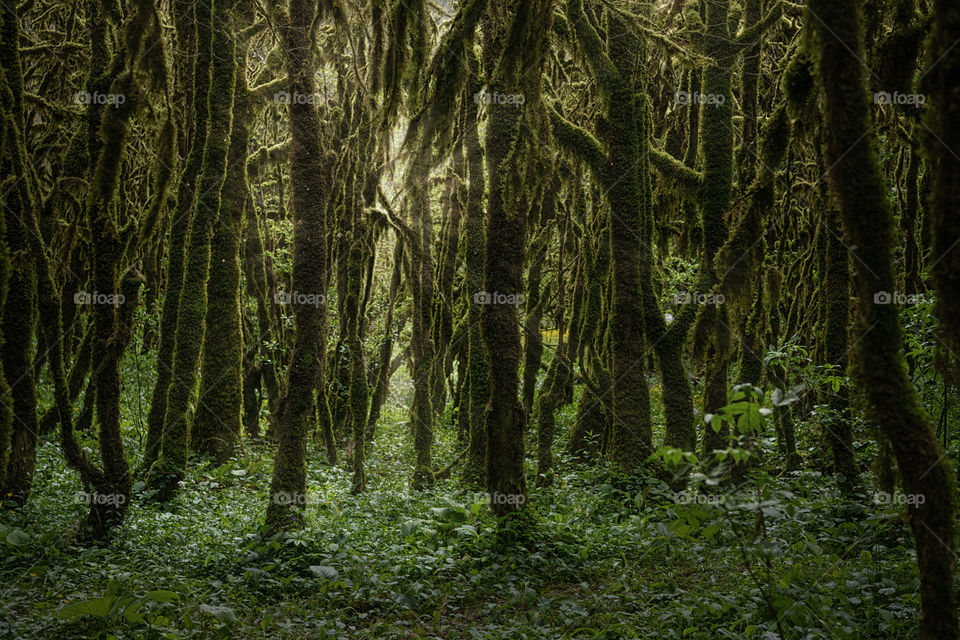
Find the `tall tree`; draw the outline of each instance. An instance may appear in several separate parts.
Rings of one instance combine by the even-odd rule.
[[[285,393],[280,410],[280,441],[275,459],[266,522],[271,528],[289,528],[301,525],[306,487],[306,453],[308,422],[313,409],[314,390],[320,378],[320,367],[326,341],[326,305],[309,303],[294,305],[295,331],[294,346],[285,384]],[[329,169],[321,145],[321,126],[315,101],[291,99],[288,103],[290,142],[290,179],[292,190],[291,207],[294,219],[293,291],[309,297],[307,301],[319,301],[325,294],[327,283],[327,232],[326,209],[330,192]],[[287,77],[287,91],[292,96],[316,96],[316,67],[313,57],[313,23],[321,17],[320,8],[307,0],[290,0],[287,10],[276,10],[274,14],[284,51],[284,67]]]
[[[808,18],[816,38],[817,68],[827,132],[825,151],[829,183],[841,213],[847,247],[851,247],[863,269],[858,273],[853,286],[857,301],[852,368],[865,393],[870,416],[881,427],[891,444],[902,476],[905,491],[925,498],[907,509],[916,543],[922,605],[919,638],[925,640],[958,638],[957,608],[954,584],[955,563],[955,475],[948,460],[942,454],[930,421],[907,374],[902,350],[903,336],[896,305],[875,302],[876,293],[894,291],[892,264],[894,225],[886,187],[878,163],[862,60],[861,2],[851,8],[824,0],[810,0]]]

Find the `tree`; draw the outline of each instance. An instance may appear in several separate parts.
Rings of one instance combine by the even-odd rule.
[[[822,0],[812,0],[808,8],[815,35],[818,78],[824,100],[823,109],[828,134],[825,151],[830,187],[843,219],[845,241],[863,267],[853,284],[857,302],[852,368],[867,398],[869,414],[889,438],[901,472],[906,493],[925,496],[925,501],[907,510],[917,547],[922,607],[919,638],[925,640],[957,638],[958,634],[956,598],[953,583],[956,560],[954,552],[955,478],[949,463],[943,456],[927,415],[908,377],[901,348],[903,337],[896,306],[876,301],[876,293],[893,291],[892,256],[893,220],[882,175],[879,170],[859,52],[863,52],[860,3],[853,10]]]
[[[314,389],[321,375],[320,365],[326,340],[326,308],[323,302],[327,285],[327,230],[325,214],[330,191],[328,162],[321,150],[321,129],[316,106],[313,100],[290,100],[288,104],[291,144],[290,157],[294,235],[293,291],[306,296],[306,304],[294,305],[295,326],[294,346],[285,384],[285,393],[280,410],[280,440],[275,460],[270,492],[271,498],[266,514],[267,525],[272,528],[289,528],[301,525],[306,489],[306,441],[309,416],[313,409]],[[275,16],[284,50],[284,66],[290,95],[313,96],[316,91],[316,69],[313,58],[310,26],[318,16],[318,9],[306,0],[291,0],[286,11],[276,10]]]

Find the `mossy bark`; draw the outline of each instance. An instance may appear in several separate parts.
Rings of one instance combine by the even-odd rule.
[[[209,3],[179,1],[175,5],[178,28],[178,47],[184,61],[193,58],[192,82],[187,82],[185,114],[193,116],[189,120],[192,126],[188,127],[190,146],[186,162],[180,175],[175,207],[172,212],[167,244],[166,276],[159,330],[159,344],[157,348],[157,379],[153,391],[147,421],[148,428],[141,470],[148,471],[160,454],[169,392],[173,375],[177,322],[184,270],[185,250],[191,219],[190,212],[196,196],[196,180],[199,174],[206,137],[210,72],[210,30]],[[186,78],[189,74],[180,69],[180,75]]]
[[[579,0],[571,0],[567,5],[577,36],[578,44],[591,70],[597,77],[606,112],[604,132],[605,156],[598,170],[609,204],[609,240],[611,247],[613,283],[610,329],[612,340],[612,410],[613,420],[609,456],[620,472],[633,473],[653,451],[649,396],[644,365],[646,346],[639,263],[644,260],[643,252],[648,251],[641,243],[643,218],[647,205],[643,175],[636,165],[646,158],[647,139],[639,134],[642,104],[637,95],[637,87],[643,85],[636,76],[637,58],[640,48],[636,37],[617,14],[607,12],[607,38],[606,48],[587,19]]]
[[[0,371],[12,376],[10,383],[0,372],[0,501],[9,500],[22,505],[29,498],[35,464],[36,436],[38,429],[36,415],[37,403],[33,365],[33,344],[36,325],[36,276],[33,263],[28,258],[28,231],[23,221],[24,210],[33,204],[26,184],[6,187],[0,232],[0,298],[3,303],[0,321]],[[0,68],[3,74],[0,101],[3,111],[0,126],[3,155],[0,164],[4,176],[20,176],[20,184],[29,178],[24,174],[26,153],[22,134],[24,122],[22,98],[23,88],[19,52],[19,21],[16,8],[12,5],[4,5],[0,11]]]
[[[432,450],[434,434],[434,418],[431,382],[434,371],[435,346],[431,333],[434,282],[432,250],[433,242],[433,227],[431,217],[427,166],[413,168],[419,174],[413,177],[411,204],[413,227],[418,243],[411,256],[411,283],[413,302],[413,317],[411,337],[411,351],[413,359],[413,398],[410,410],[410,419],[413,433],[415,458],[412,485],[413,490],[421,490],[433,485],[434,477],[432,462]]]
[[[484,485],[487,442],[485,421],[486,407],[489,400],[489,375],[480,320],[482,313],[482,307],[474,303],[473,296],[483,290],[484,246],[485,213],[483,205],[485,183],[483,152],[479,142],[477,105],[471,100],[466,109],[464,136],[464,150],[466,159],[468,183],[464,225],[464,255],[465,267],[464,284],[467,328],[466,401],[461,408],[461,418],[466,424],[469,440],[467,459],[462,474],[463,481],[470,486],[480,486]],[[478,62],[474,56],[469,61],[473,80],[470,86],[473,95],[480,89]]]
[[[527,486],[524,471],[524,438],[527,416],[519,397],[520,388],[519,371],[522,355],[519,314],[516,305],[490,298],[481,313],[481,334],[486,353],[490,388],[485,420],[487,437],[486,484],[492,511],[500,517],[522,512],[526,506]],[[520,294],[523,290],[523,270],[527,240],[527,214],[519,204],[529,201],[526,194],[512,191],[513,178],[533,160],[522,152],[521,110],[537,109],[539,95],[526,94],[523,107],[490,100],[484,148],[488,184],[483,289],[487,294]],[[515,67],[534,68],[528,74],[537,76],[539,60],[529,60],[540,48],[538,41],[545,35],[534,28],[538,20],[551,18],[550,2],[503,0],[490,4],[482,25],[483,38],[482,63],[488,92],[514,95],[521,90],[521,78]]]
[[[267,263],[261,231],[261,216],[257,211],[262,202],[255,202],[252,196],[245,206],[246,224],[244,243],[244,271],[247,292],[255,297],[257,326],[257,338],[255,342],[259,355],[256,365],[259,376],[267,395],[268,421],[272,430],[277,420],[281,393],[281,386],[277,370],[278,365],[282,359],[282,334],[279,330],[274,299],[276,288],[275,280],[268,278]]]
[[[353,451],[353,470],[352,493],[361,493],[365,488],[365,434],[368,416],[370,391],[367,383],[365,357],[361,336],[361,327],[363,312],[359,298],[364,276],[364,260],[367,249],[363,236],[363,219],[356,219],[353,224],[353,230],[346,267],[348,271],[348,285],[344,308],[347,317],[346,330],[346,343],[349,359],[349,402]]]
[[[90,157],[97,157],[96,165],[89,180],[91,187],[86,207],[87,221],[91,231],[92,263],[90,286],[97,292],[121,296],[122,305],[135,304],[140,282],[135,278],[136,287],[127,288],[128,280],[119,276],[122,261],[127,257],[130,240],[127,221],[119,218],[118,189],[123,152],[137,95],[131,60],[137,56],[152,14],[150,3],[138,0],[125,25],[121,36],[126,48],[113,57],[107,77],[113,78],[106,92],[128,97],[120,108],[90,109],[90,121],[101,120],[99,141],[90,141]],[[121,376],[120,365],[128,334],[122,319],[130,317],[131,307],[120,311],[117,304],[94,304],[92,310],[94,331],[91,356],[95,364],[91,381],[95,389],[95,399],[103,472],[95,489],[98,493],[111,496],[113,501],[92,503],[88,521],[95,537],[102,537],[123,519],[132,494],[132,479],[121,436],[120,411]]]
[[[825,292],[824,352],[825,362],[834,366],[836,375],[841,375],[847,370],[848,336],[850,316],[850,269],[848,252],[841,240],[842,230],[838,212],[835,207],[828,205],[827,218],[824,222],[828,230],[825,280],[824,284]],[[841,487],[851,489],[856,485],[858,473],[852,438],[850,409],[847,389],[842,386],[839,391],[830,395],[827,404],[831,410],[831,416],[824,425],[826,439],[830,446],[833,462],[833,472],[842,478]]]
[[[462,177],[465,173],[465,159],[462,144],[457,144],[454,149],[453,156],[446,180],[443,217],[438,246],[436,272],[437,294],[435,301],[433,329],[434,341],[437,349],[433,379],[433,406],[436,413],[440,416],[446,404],[446,384],[452,372],[453,366],[453,351],[450,346],[454,331],[454,279],[456,270],[463,205],[460,198]]]
[[[879,168],[863,69],[859,63],[863,52],[860,3],[847,7],[826,0],[811,0],[809,8],[818,18],[811,19],[818,47],[818,79],[824,97],[823,108],[828,135],[825,153],[831,190],[841,213],[847,246],[855,247],[856,256],[865,269],[854,282],[857,305],[852,369],[866,396],[869,413],[889,438],[908,494],[925,496],[923,502],[907,508],[916,541],[921,603],[919,640],[950,640],[958,637],[956,593],[954,584],[956,491],[954,470],[941,451],[927,415],[907,375],[902,349],[903,337],[896,305],[874,303],[874,295],[879,291],[893,291],[892,257],[894,225],[885,183]],[[953,7],[947,11],[956,18],[957,9]]]
[[[931,54],[935,84],[933,99],[935,109],[930,110],[934,134],[928,142],[932,179],[929,213],[929,225],[931,245],[930,270],[938,294],[936,312],[950,343],[955,351],[960,350],[960,251],[957,244],[960,240],[960,181],[960,162],[956,155],[960,145],[960,102],[957,98],[957,88],[960,84],[960,62],[953,47],[960,37],[960,7],[949,0],[934,0],[934,29]]]
[[[400,330],[401,326],[394,327],[395,310],[401,282],[403,269],[403,243],[397,239],[393,254],[393,268],[388,293],[388,304],[384,326],[384,335],[380,344],[378,362],[376,370],[376,379],[371,397],[365,437],[366,442],[372,442],[389,387],[394,338],[394,333]]]
[[[524,356],[522,398],[524,408],[529,416],[532,412],[538,376],[540,371],[543,354],[543,343],[540,330],[546,299],[545,292],[541,291],[544,264],[546,260],[554,216],[555,202],[560,182],[555,178],[544,192],[540,207],[540,213],[535,235],[531,243],[530,259],[527,270],[527,286],[525,299],[524,338]]]
[[[192,449],[221,463],[225,462],[239,449],[242,426],[243,384],[243,341],[240,305],[240,244],[245,207],[252,203],[248,188],[246,167],[248,150],[250,109],[245,72],[248,45],[245,41],[237,44],[233,113],[225,180],[222,190],[220,208],[211,241],[210,269],[206,286],[207,304],[201,361],[201,378],[197,407],[190,440]],[[245,22],[252,18],[252,5],[244,3],[250,9],[241,16]]]
[[[266,512],[266,525],[274,530],[301,525],[306,487],[306,448],[309,417],[313,410],[315,390],[321,374],[321,359],[325,354],[326,334],[326,305],[301,304],[294,306],[295,326],[294,346],[285,386],[285,395],[281,404],[279,425],[280,437],[271,484],[271,499]],[[324,294],[327,286],[327,240],[326,207],[331,188],[326,160],[321,150],[321,133],[318,113],[314,102],[291,101],[288,107],[291,138],[290,163],[294,225],[293,290],[302,294]],[[316,71],[310,40],[311,28],[317,7],[308,0],[290,0],[289,15],[278,15],[280,34],[285,54],[284,63],[291,94],[314,95],[316,88]]]
[[[210,79],[207,97],[207,124],[201,164],[186,248],[183,281],[178,307],[172,377],[165,414],[160,456],[151,469],[149,485],[157,501],[167,501],[172,497],[186,472],[191,414],[196,413],[192,403],[197,381],[197,371],[202,348],[204,324],[208,303],[206,285],[210,270],[211,240],[221,204],[221,193],[226,177],[237,68],[235,27],[232,0],[215,0],[210,5],[211,45]],[[203,2],[197,2],[199,23],[199,8]]]
[[[6,240],[12,257],[7,296],[2,321],[3,346],[0,352],[4,371],[14,372],[15,377],[11,380],[9,397],[3,403],[12,410],[13,421],[6,464],[2,470],[2,497],[22,505],[27,501],[31,489],[35,465],[38,426],[37,421],[37,401],[33,362],[36,325],[36,274],[33,262],[28,259],[26,229],[18,217],[19,204],[9,201],[6,224],[7,228]]]

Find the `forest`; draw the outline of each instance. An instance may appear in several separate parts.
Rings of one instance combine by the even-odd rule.
[[[957,485],[960,449],[960,4],[954,0],[0,0],[0,638],[114,640],[216,638],[691,640],[958,640]]]

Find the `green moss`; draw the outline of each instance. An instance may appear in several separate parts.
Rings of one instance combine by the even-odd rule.
[[[874,304],[874,295],[879,291],[894,291],[892,264],[894,225],[885,182],[880,171],[863,68],[857,64],[863,50],[860,11],[823,0],[811,0],[809,7],[820,19],[812,22],[819,47],[817,69],[826,126],[825,163],[830,167],[829,184],[842,218],[846,245],[855,247],[858,262],[865,268],[852,286],[857,299],[857,307],[851,370],[866,396],[869,416],[884,430],[898,462],[906,493],[924,495],[925,502],[907,511],[916,541],[922,606],[919,634],[921,640],[958,637],[956,594],[953,587],[956,558],[951,547],[942,542],[955,540],[956,491],[954,470],[942,454],[929,419],[908,376],[901,347],[904,339],[896,305]],[[947,11],[956,18],[956,8]]]
[[[487,447],[486,438],[485,411],[489,398],[488,368],[484,349],[480,319],[482,308],[473,301],[473,293],[483,290],[484,238],[485,218],[483,204],[484,190],[483,157],[478,135],[477,123],[478,111],[476,104],[471,101],[467,106],[464,133],[464,151],[466,160],[468,183],[464,225],[465,297],[467,308],[467,362],[466,366],[467,402],[461,413],[466,419],[469,436],[469,448],[462,476],[464,482],[469,486],[479,487],[484,484]],[[471,89],[478,91],[481,86],[476,58],[471,57],[472,78]]]
[[[231,457],[240,445],[243,397],[243,342],[240,305],[240,240],[245,207],[250,201],[246,172],[250,110],[246,94],[247,90],[244,68],[248,46],[245,42],[236,47],[237,68],[226,177],[223,186],[219,212],[212,236],[209,274],[206,286],[207,303],[201,360],[201,380],[197,406],[191,434],[191,448],[222,463]]]
[[[185,250],[191,219],[190,213],[194,200],[197,178],[200,170],[207,128],[208,94],[210,75],[210,32],[209,3],[202,2],[190,3],[178,2],[176,6],[178,23],[184,26],[178,30],[178,45],[181,51],[187,51],[190,38],[195,39],[193,54],[193,79],[188,89],[188,96],[192,98],[191,143],[187,159],[180,176],[175,207],[172,213],[167,243],[168,249],[167,269],[160,323],[160,341],[157,352],[158,370],[147,421],[148,428],[143,458],[143,472],[148,471],[159,455],[162,441],[168,397],[173,373],[177,323],[185,263]],[[190,4],[195,14],[189,17],[190,10]],[[194,26],[188,30],[185,25]]]
[[[306,490],[306,441],[309,415],[313,412],[315,382],[322,373],[319,365],[326,340],[327,321],[325,305],[296,305],[294,309],[295,327],[294,344],[278,421],[280,437],[271,484],[272,499],[267,509],[266,522],[271,529],[295,527],[302,523],[302,504],[295,500],[283,502],[282,496],[303,496]],[[294,238],[293,291],[325,294],[327,287],[327,230],[326,209],[331,190],[326,159],[321,150],[320,130],[316,106],[311,103],[290,103],[289,122],[292,144],[290,155],[290,182],[293,190],[291,202],[294,220]],[[289,16],[279,16],[281,40],[285,54],[285,66],[290,85],[288,92],[312,96],[315,91],[315,69],[309,41],[310,25],[314,22],[316,6],[307,0],[290,0]]]
[[[186,248],[183,281],[178,307],[172,379],[167,398],[160,457],[154,465],[150,486],[157,489],[156,500],[169,500],[186,471],[189,436],[189,418],[191,398],[195,390],[207,305],[206,283],[210,268],[211,241],[221,202],[221,191],[226,177],[237,65],[230,1],[214,2],[210,10],[211,36],[210,82],[207,97],[207,124],[202,159]]]

